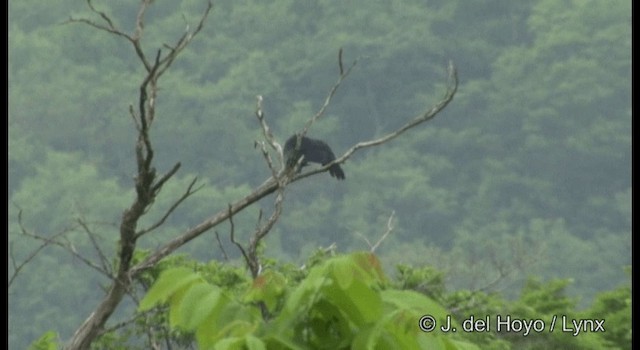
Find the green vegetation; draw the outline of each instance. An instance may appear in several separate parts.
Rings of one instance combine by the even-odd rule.
[[[327,1],[248,1],[216,2],[203,31],[173,64],[160,83],[153,137],[158,172],[165,172],[177,161],[183,166],[166,186],[139,226],[147,227],[158,220],[196,175],[205,186],[176,210],[160,229],[139,242],[141,248],[154,248],[244,196],[271,174],[253,141],[262,137],[254,116],[256,95],[263,95],[265,115],[281,143],[317,112],[338,74],[337,51],[343,47],[345,64],[358,59],[355,69],[341,87],[324,116],[312,128],[309,135],[327,141],[337,156],[356,142],[379,136],[397,127],[441,97],[449,58],[457,65],[461,84],[453,102],[434,120],[381,147],[359,152],[342,166],[349,177],[340,183],[323,173],[288,186],[282,215],[263,243],[264,274],[252,282],[228,236],[229,224],[217,228],[225,253],[220,248],[212,231],[202,236],[146,274],[146,284],[135,291],[147,308],[128,298],[116,311],[107,327],[127,322],[98,339],[104,348],[146,348],[146,324],[158,324],[158,338],[168,337],[178,348],[195,342],[205,349],[217,339],[229,346],[303,348],[323,338],[334,348],[356,345],[368,348],[415,341],[421,346],[459,348],[631,348],[630,287],[623,268],[631,262],[631,1],[400,1],[341,2]],[[133,187],[135,130],[128,107],[135,104],[143,73],[128,42],[86,26],[62,22],[91,15],[83,2],[10,1],[9,6],[9,273],[43,243],[22,234],[22,228],[48,238],[63,234],[81,255],[114,268],[120,216],[136,193]],[[67,340],[98,303],[109,280],[58,246],[47,246],[23,267],[9,288],[9,348],[48,349]],[[448,334],[418,332],[417,321],[426,305],[438,305],[438,316],[451,315],[459,325],[471,315],[544,320],[547,331],[553,315],[582,319],[605,319],[605,331],[572,336],[564,332],[500,333],[496,331]],[[204,1],[155,1],[148,11],[143,46],[148,56],[197,24]],[[95,7],[115,18],[118,26],[132,31],[137,9],[130,1],[92,1]],[[272,203],[260,203],[234,217],[236,235],[244,242],[255,229],[258,212]],[[383,233],[392,211],[396,218],[394,229],[373,256],[347,252],[364,250]],[[198,326],[229,313],[228,329],[201,338]],[[345,254],[332,258],[313,255],[318,247],[334,244]],[[364,255],[383,265],[358,265]],[[103,251],[96,251],[87,231],[91,232]],[[328,329],[348,335],[341,342]],[[265,323],[259,303],[272,318]],[[306,269],[293,268],[306,261]]]
[[[395,279],[386,277],[376,256],[366,251],[334,256],[320,249],[301,269],[290,264],[273,266],[252,281],[242,269],[218,262],[197,263],[180,256],[168,260],[144,276],[153,284],[138,306],[138,324],[127,331],[117,330],[102,335],[92,347],[98,349],[145,349],[150,346],[140,341],[146,331],[143,320],[154,324],[157,340],[168,338],[176,348],[194,341],[198,349],[509,349],[597,349],[608,348],[631,349],[630,284],[599,295],[589,309],[577,311],[575,299],[566,295],[567,280],[554,280],[544,283],[534,279],[529,280],[522,289],[518,300],[508,301],[496,293],[462,290],[447,293],[442,273],[430,267],[399,266]],[[422,331],[417,325],[423,316],[431,316],[437,322],[434,331]],[[45,349],[56,344],[55,334],[46,333],[33,348]],[[574,320],[604,321],[603,328],[575,328]]]

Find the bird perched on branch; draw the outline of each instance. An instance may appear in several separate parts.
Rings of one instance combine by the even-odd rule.
[[[323,141],[306,137],[301,137],[300,144],[296,147],[298,136],[295,134],[286,141],[283,152],[284,158],[288,167],[294,166],[298,161],[301,156],[305,156],[301,163],[301,167],[307,166],[309,162],[318,163],[322,165],[328,164],[336,159],[334,154],[330,147]],[[330,175],[340,180],[345,179],[345,175],[339,164],[334,164],[329,169]]]

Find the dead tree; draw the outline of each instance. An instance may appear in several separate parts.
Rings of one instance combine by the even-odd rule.
[[[344,163],[352,154],[361,149],[380,145],[433,118],[454,98],[458,84],[455,66],[450,62],[448,68],[448,81],[445,93],[439,101],[419,115],[407,121],[405,125],[376,139],[358,142],[332,162],[316,169],[301,173],[286,168],[282,153],[282,147],[270,130],[262,108],[262,97],[258,96],[256,115],[263,132],[264,140],[257,143],[271,172],[270,177],[246,196],[228,204],[227,208],[215,214],[163,244],[139,263],[133,264],[132,259],[139,240],[162,225],[177,207],[197,190],[195,178],[158,221],[146,228],[138,228],[139,220],[148,210],[164,185],[180,168],[179,162],[163,174],[159,174],[153,165],[154,151],[149,131],[155,120],[159,80],[179,55],[200,32],[213,6],[208,2],[194,30],[189,29],[172,45],[165,44],[163,48],[157,50],[154,57],[148,57],[140,44],[143,35],[145,13],[154,0],[142,0],[136,16],[133,33],[128,33],[117,27],[108,14],[94,7],[91,0],[86,1],[96,19],[80,18],[70,18],[67,23],[81,23],[122,38],[130,43],[145,71],[141,82],[136,106],[130,104],[129,111],[137,131],[135,149],[137,172],[134,183],[137,196],[122,215],[119,228],[120,244],[116,259],[117,263],[115,271],[108,271],[111,282],[101,301],[76,331],[66,346],[67,349],[88,349],[93,341],[104,331],[106,323],[127,294],[131,294],[135,282],[142,272],[153,267],[160,261],[188,242],[227,220],[231,223],[230,239],[240,250],[251,273],[254,278],[259,275],[261,268],[257,250],[258,245],[276,223],[283,208],[285,188],[288,184],[328,170],[332,165]],[[258,226],[246,245],[237,242],[234,235],[233,216],[275,191],[273,212],[266,221]],[[300,138],[305,135],[314,122],[322,116],[342,82],[350,73],[356,62],[345,69],[341,49],[338,54],[339,77],[332,87],[319,111],[310,118],[298,134]],[[280,162],[279,168],[272,159],[271,153],[276,154]]]

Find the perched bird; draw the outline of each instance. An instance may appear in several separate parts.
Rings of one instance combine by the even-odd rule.
[[[283,152],[284,158],[289,168],[295,165],[301,156],[305,156],[301,163],[301,167],[307,166],[309,162],[318,163],[322,165],[328,164],[336,159],[334,154],[330,147],[323,141],[306,137],[302,137],[298,148],[296,150],[297,135],[295,134],[286,141]],[[340,180],[345,179],[345,175],[339,164],[334,164],[329,169],[330,175]]]

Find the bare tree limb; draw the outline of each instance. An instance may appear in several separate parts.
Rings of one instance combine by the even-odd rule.
[[[324,102],[319,110],[313,117],[308,120],[303,129],[299,134],[299,138],[304,137],[307,133],[312,124],[324,114],[331,101],[333,97],[344,80],[345,80],[357,63],[359,61],[355,60],[344,72],[342,61],[342,48],[339,51],[339,59],[340,75],[337,81],[332,87],[329,92]]]
[[[249,265],[253,278],[256,278],[259,274],[261,270],[261,266],[259,262],[259,258],[257,255],[257,248],[260,242],[272,228],[279,218],[282,212],[282,205],[284,197],[284,188],[280,187],[275,199],[274,204],[275,209],[273,213],[269,218],[265,224],[258,228],[252,237],[249,243],[248,255],[251,263]]]
[[[339,70],[340,76],[343,76],[344,74],[344,69],[342,57],[343,51],[343,50],[342,46],[339,50],[338,54],[338,58]]]
[[[395,216],[395,211],[392,211],[392,212],[387,221],[387,225],[386,230],[382,235],[378,241],[372,246],[370,248],[370,252],[373,254],[378,247],[388,236],[393,230],[394,229],[393,220]]]
[[[66,234],[73,231],[76,227],[67,228],[56,234],[51,237],[45,237],[27,230],[23,225],[21,212],[19,212],[18,221],[22,234],[35,240],[43,242],[42,244],[43,248],[37,248],[38,251],[47,246],[57,246],[62,248],[89,267],[90,267],[109,278],[113,278],[109,271],[98,265],[89,259],[80,254],[72,243],[67,240],[64,236]]]
[[[213,6],[211,1],[208,1],[207,6],[203,13],[195,30],[190,33],[188,25],[183,36],[179,39],[177,44],[173,47],[169,47],[171,51],[161,62],[162,66],[158,73],[158,77],[162,76],[164,73],[171,65],[180,52],[185,49],[197,34],[202,30],[210,12]]]
[[[260,124],[265,139],[269,144],[279,155],[281,164],[284,164],[283,157],[283,152],[282,147],[276,140],[272,133],[270,128],[266,122],[262,106],[263,98],[261,95],[258,95],[256,99],[257,99],[256,110],[255,114]]]
[[[12,274],[9,279],[8,286],[10,288],[15,279],[18,277],[22,269],[30,263],[43,249],[49,245],[46,241],[39,246],[30,253],[27,256],[21,263],[17,263],[15,257],[13,253],[13,242],[11,242],[9,246],[9,256],[12,266],[14,270]],[[23,213],[22,209],[14,203],[18,210],[18,223],[22,234],[25,235],[27,231],[24,226],[22,221],[22,217]],[[59,234],[62,234],[66,231],[64,231]]]
[[[199,190],[205,186],[203,184],[194,190],[193,191],[193,187],[197,181],[197,176],[191,182],[181,197],[174,202],[171,206],[159,220],[148,228],[141,230],[136,233],[136,239],[140,238],[143,235],[154,230],[160,226],[163,225],[166,220],[180,204],[190,196],[197,192]]]
[[[94,249],[98,255],[101,263],[102,269],[107,272],[109,276],[113,276],[113,272],[110,265],[109,260],[104,253],[96,239],[95,235],[89,227],[88,224],[81,219],[77,219],[78,224],[83,228],[90,240]]]
[[[276,191],[279,187],[278,179],[272,176],[245,197],[230,205],[228,209],[219,212],[193,228],[174,238],[160,247],[146,258],[131,269],[130,274],[134,276],[143,270],[155,265],[160,260],[191,240],[227,219],[231,216],[255,202]],[[435,117],[453,98],[457,90],[458,82],[455,67],[451,61],[448,68],[449,76],[449,85],[443,98],[422,114],[417,116],[400,128],[380,138],[357,143],[336,160],[321,167],[301,174],[294,175],[289,182],[295,182],[318,173],[326,171],[331,165],[345,162],[353,153],[360,149],[375,146],[387,142],[412,128]],[[328,101],[341,82],[342,77],[331,91],[327,99]],[[316,115],[321,115],[322,110]]]
[[[131,264],[137,240],[141,235],[149,231],[135,232],[139,220],[153,203],[156,196],[166,181],[174,175],[180,167],[179,162],[166,174],[156,181],[156,170],[152,165],[154,153],[149,135],[149,129],[155,117],[155,106],[158,79],[169,67],[178,55],[201,29],[212,6],[210,0],[198,26],[194,32],[183,35],[174,48],[165,56],[158,50],[153,65],[149,62],[140,44],[144,28],[144,16],[148,7],[154,0],[142,0],[136,17],[134,35],[129,35],[114,26],[113,22],[106,13],[96,10],[89,0],[87,0],[90,9],[101,17],[108,24],[102,25],[87,19],[77,19],[71,18],[68,22],[84,23],[101,30],[123,37],[132,44],[137,55],[147,72],[139,90],[138,113],[133,112],[133,106],[128,110],[134,119],[139,136],[135,146],[137,173],[135,180],[136,197],[131,205],[123,212],[119,230],[120,234],[118,258],[118,266],[113,282],[106,295],[94,311],[75,332],[70,341],[67,349],[87,349],[99,333],[126,293],[132,294],[130,287],[134,277],[131,273]],[[179,204],[191,193],[192,184],[177,202]],[[173,206],[159,222],[163,222],[175,208]],[[75,249],[71,251],[76,254]]]
[[[388,236],[394,229],[393,220],[395,216],[395,211],[392,212],[387,221],[386,229],[384,233],[383,233],[375,244],[372,244],[370,240],[366,236],[359,232],[355,232],[353,233],[364,240],[369,248],[371,253],[374,253],[378,247]]]
[[[103,31],[109,32],[109,33],[126,38],[128,41],[133,42],[133,38],[129,36],[129,35],[114,28],[110,28],[110,27],[99,24],[87,19],[83,18],[75,18],[71,17],[65,22],[62,24],[71,23],[82,23]]]
[[[233,219],[232,206],[230,203],[228,206],[229,217],[228,215],[230,226],[230,240],[240,251],[244,258],[247,263],[248,265],[250,261],[250,260],[244,248],[240,243],[235,240],[235,227]]]
[[[376,146],[387,142],[399,136],[408,130],[432,119],[449,104],[457,91],[458,83],[456,68],[451,60],[448,67],[448,85],[444,97],[432,107],[414,118],[398,129],[388,133],[380,138],[367,141],[360,142],[348,149],[344,154],[333,161],[319,168],[295,176],[291,181],[296,181],[321,172],[327,171],[332,165],[344,163],[352,154],[360,149]]]

